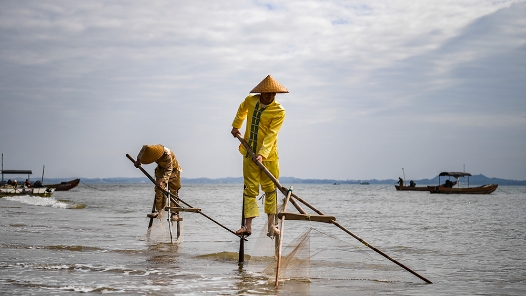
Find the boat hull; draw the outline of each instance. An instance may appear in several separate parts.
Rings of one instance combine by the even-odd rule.
[[[497,189],[498,185],[499,184],[487,184],[482,186],[476,187],[461,188],[455,187],[457,188],[452,188],[441,186],[428,186],[428,190],[432,193],[445,194],[489,194],[493,192]]]
[[[426,185],[426,187],[408,186],[406,186],[394,185],[396,189],[396,190],[401,191],[429,191],[428,187]]]
[[[421,187],[413,186],[405,186],[395,185],[395,188],[400,191],[429,191],[429,188],[427,188],[431,186],[419,186]],[[457,183],[455,180],[453,183],[452,181],[452,186],[456,185]]]
[[[44,187],[40,188],[0,188],[0,197],[13,196],[23,196],[27,195],[31,196],[50,197],[52,196],[55,190],[54,188],[49,188]]]
[[[79,184],[80,180],[81,179],[75,179],[73,180],[56,184],[51,184],[43,185],[44,187],[53,188],[56,190],[54,191],[66,191],[71,189],[75,187]]]

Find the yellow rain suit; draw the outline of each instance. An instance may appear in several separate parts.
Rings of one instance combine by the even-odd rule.
[[[276,178],[279,178],[279,168],[277,144],[279,131],[283,123],[285,116],[285,109],[275,100],[267,106],[261,104],[259,100],[260,94],[251,94],[240,104],[235,118],[232,124],[234,128],[240,129],[245,118],[247,119],[246,130],[244,134],[244,138],[251,147],[256,155],[260,154],[264,157],[263,164]],[[245,218],[250,218],[259,216],[259,210],[257,202],[257,197],[259,194],[259,184],[265,194],[265,199],[264,210],[266,214],[277,214],[277,201],[275,184],[268,177],[257,165],[250,156],[243,145],[239,145],[239,150],[244,157],[243,162],[244,187],[244,212]]]

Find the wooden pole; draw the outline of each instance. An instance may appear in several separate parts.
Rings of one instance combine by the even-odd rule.
[[[140,166],[137,168],[140,169],[146,177],[148,177],[152,183],[164,193],[170,195],[172,202],[176,203],[173,197],[177,197],[180,202],[184,204],[189,208],[193,208],[192,206],[170,192],[165,190],[165,189],[158,185],[157,183],[145,169]],[[197,212],[216,224],[220,226],[231,233],[239,237],[235,232],[210,217],[199,210]],[[125,154],[127,158],[134,163],[135,163],[135,161],[133,157],[132,158],[129,154]],[[247,239],[243,238],[241,238],[245,240]]]
[[[181,235],[181,224],[182,212],[178,211],[176,211],[176,216],[177,214],[178,220],[176,222],[176,228],[177,235],[176,233],[176,238],[178,241]],[[180,204],[178,203],[174,204],[178,207],[180,207]],[[179,201],[178,194],[176,200]]]
[[[378,249],[368,243],[345,228],[335,221],[333,219],[332,224],[333,224],[347,233],[365,245],[404,269],[409,272],[421,279],[428,284],[432,284],[433,283],[396,260],[392,258]],[[270,179],[271,179],[284,195],[287,195],[286,190],[268,170],[264,167],[262,163],[258,161],[257,164]],[[242,138],[240,134],[237,134],[236,137],[241,143],[253,158],[255,160],[255,155],[246,141]],[[296,195],[292,193],[292,198],[296,199],[320,215],[325,215],[321,212]]]
[[[153,219],[155,218],[151,217],[150,218],[148,228],[148,230],[150,230],[153,224]],[[155,197],[154,198],[152,209],[152,213],[154,213],[156,208]]]
[[[283,216],[281,220],[281,225],[280,230],[279,241],[278,254],[276,271],[275,286],[277,288],[279,284],[279,278],[281,265],[282,251],[283,233],[284,235],[285,216]],[[290,199],[292,192],[292,187],[293,189],[292,185],[288,191],[287,196],[284,202],[283,212],[286,212],[287,205]]]
[[[167,217],[169,229],[170,235],[170,241],[172,244],[174,243],[172,227],[171,215],[171,211],[169,206],[168,210]],[[169,195],[165,195],[166,205],[170,205],[170,200],[171,200]],[[169,185],[167,182],[166,190],[169,191]]]
[[[244,263],[244,242],[243,235],[241,235],[240,238],[239,254],[238,261],[238,266],[242,267]],[[245,218],[244,213],[245,199],[243,194],[242,208],[241,223],[241,227],[244,227],[245,225]]]

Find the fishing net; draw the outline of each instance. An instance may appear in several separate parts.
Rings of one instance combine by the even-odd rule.
[[[344,282],[353,281],[388,282],[415,282],[415,277],[359,242],[338,233],[339,229],[313,222],[286,221],[279,280],[280,282],[284,281],[299,282],[323,281],[327,280]],[[277,242],[267,236],[267,225],[264,225],[250,253],[250,257],[246,264],[246,268],[249,272],[266,277],[270,285],[275,283],[277,264]],[[292,241],[287,241],[287,236],[291,237],[298,233]],[[298,227],[303,232],[298,232]]]
[[[172,243],[170,242],[179,243],[183,241],[183,216],[181,211],[177,213],[181,221],[171,221],[170,216],[175,213],[167,210],[162,210],[164,211],[159,211],[159,215],[153,219],[152,225],[147,231],[140,239],[145,240],[152,242],[152,243],[165,242]],[[173,206],[180,206],[178,202],[177,196],[173,197],[166,194],[165,196],[166,200],[165,204]]]
[[[415,277],[400,267],[353,238],[347,236],[339,229],[330,225],[321,225],[318,223],[311,228],[311,263],[313,267],[311,270],[311,279],[350,281],[391,282],[415,282]]]
[[[148,241],[152,243],[170,243],[171,239],[169,223],[172,223],[171,229],[174,243],[181,243],[184,239],[183,232],[184,220],[179,222],[179,229],[180,235],[177,240],[177,222],[173,222],[169,221],[168,216],[166,211],[160,211],[158,216],[153,219],[152,227],[150,227],[144,235],[139,239]],[[178,216],[182,218],[182,212],[180,212]]]
[[[287,279],[306,281],[310,281],[310,230],[308,230],[282,249],[282,253],[280,273],[280,280]],[[247,270],[267,277],[270,281],[274,281],[276,276],[277,258],[279,243],[278,239],[272,239],[267,236],[267,225],[265,224],[260,233],[253,249],[250,254],[250,258],[248,262]]]
[[[282,244],[282,252],[280,266],[280,273],[279,280],[288,279],[293,280],[306,281],[310,281],[310,229],[307,229],[288,244],[284,241]],[[279,245],[279,237],[272,238],[268,236],[268,223],[265,223],[260,231],[250,257],[248,264],[248,270],[252,272],[259,273],[269,279],[269,281],[275,281],[277,269],[277,264]],[[283,211],[284,206],[282,201],[278,208],[278,212]]]
[[[282,250],[282,256],[280,266],[280,279],[288,279],[310,281],[310,229],[297,238]],[[277,267],[276,269],[277,257],[274,263],[269,265],[261,272],[265,275],[275,278]]]
[[[285,220],[285,224],[282,248],[279,281],[286,281],[299,282],[317,280],[339,280],[346,283],[353,280],[377,282],[414,282],[415,277],[355,239],[348,236],[332,224],[309,221],[303,221]],[[246,265],[247,270],[267,278],[270,283],[275,284],[279,243],[278,239],[272,239],[267,236],[267,222],[260,231],[253,248],[249,253],[250,257]],[[280,211],[283,211],[283,205],[280,205]],[[405,251],[403,250],[391,250],[395,251]]]

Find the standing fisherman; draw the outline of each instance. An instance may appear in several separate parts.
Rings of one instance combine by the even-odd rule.
[[[181,187],[180,177],[180,173],[182,170],[173,152],[159,143],[158,145],[144,145],[140,151],[135,162],[135,167],[139,167],[142,164],[149,164],[154,162],[158,163],[155,169],[155,176],[157,185],[164,189],[165,189],[168,184],[168,189],[174,196],[178,196],[178,191]],[[150,218],[156,218],[161,210],[166,206],[166,196],[156,185],[155,190],[155,205],[156,211],[146,215]],[[174,213],[172,213],[171,221],[178,221],[179,217]]]
[[[244,210],[245,223],[235,234],[249,236],[252,232],[252,219],[260,215],[257,200],[260,185],[265,194],[264,211],[268,216],[268,236],[279,235],[279,231],[274,223],[277,212],[277,197],[275,184],[258,166],[255,162],[260,161],[275,177],[279,179],[279,168],[277,144],[279,131],[285,118],[285,109],[275,99],[276,93],[288,93],[287,89],[269,75],[255,87],[240,105],[232,125],[231,134],[235,137],[239,134],[244,120],[247,119],[246,127],[244,138],[257,157],[253,160],[242,144],[238,147],[243,156],[244,196]]]

